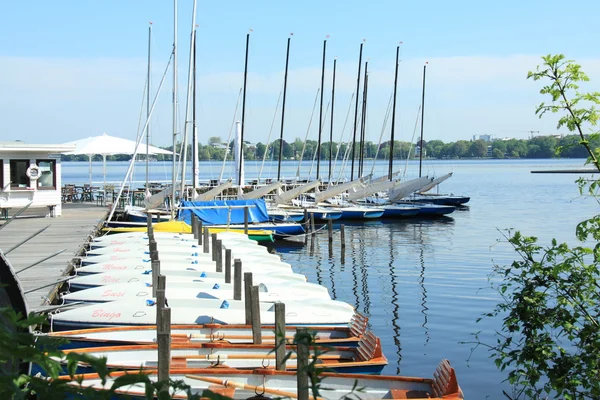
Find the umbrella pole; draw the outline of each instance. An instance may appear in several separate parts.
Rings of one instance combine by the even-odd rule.
[[[103,185],[104,199],[108,202],[106,195],[106,154],[102,154],[103,158],[103,175],[104,181]]]
[[[89,177],[90,189],[92,186],[92,154],[88,154],[89,166]]]

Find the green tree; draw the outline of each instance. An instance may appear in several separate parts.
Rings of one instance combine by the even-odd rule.
[[[514,398],[544,399],[549,398],[580,399],[600,399],[600,300],[600,214],[578,224],[575,235],[582,243],[574,248],[553,239],[548,247],[538,244],[538,238],[511,231],[505,236],[520,258],[507,266],[495,266],[494,275],[502,280],[495,286],[503,299],[486,317],[502,317],[502,325],[497,334],[497,342],[489,347],[498,368],[508,371],[508,381],[514,386]],[[564,59],[563,55],[543,56],[543,65],[528,74],[528,78],[545,83],[540,92],[551,97],[551,101],[540,105],[536,112],[541,118],[546,112],[561,113],[557,128],[565,127],[576,134],[589,156],[588,160],[600,173],[599,150],[589,144],[598,138],[598,132],[591,131],[598,121],[599,114],[595,107],[600,101],[600,93],[580,93],[578,84],[589,80],[578,65]],[[600,181],[578,180],[580,191],[596,197]],[[594,247],[585,247],[585,240]]]
[[[477,157],[481,158],[487,156],[488,142],[486,142],[482,140],[476,140],[472,142],[471,143],[469,147],[469,155],[472,157]]]
[[[428,157],[435,158],[440,158],[441,156],[442,151],[444,147],[444,142],[440,140],[432,140],[428,142],[427,141],[426,148]]]
[[[493,148],[492,153],[492,157],[496,159],[500,159],[504,158],[504,152],[498,148]]]

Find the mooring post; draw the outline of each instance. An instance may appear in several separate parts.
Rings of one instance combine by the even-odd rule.
[[[251,298],[251,289],[253,285],[253,277],[251,272],[245,272],[244,275],[244,290],[245,312],[245,321],[248,325],[252,323]]]
[[[275,312],[275,333],[276,341],[275,339],[276,370],[285,370],[286,367],[284,359],[286,354],[286,339],[285,316],[285,303],[278,302],[274,304]]]
[[[191,228],[193,236],[195,240],[198,240],[198,232],[197,227],[198,229],[197,223],[197,219],[195,215],[195,214],[192,213],[191,218]]]
[[[147,212],[147,234],[148,234],[150,238],[153,234],[152,218],[152,214],[149,212]]]
[[[242,298],[242,263],[240,259],[235,259],[234,262],[234,300],[241,300]]]
[[[168,392],[169,388],[168,384],[171,356],[170,348],[171,346],[171,309],[167,307],[158,310],[161,316],[160,321],[157,325],[158,362],[158,381],[163,383],[158,392]]]
[[[149,250],[151,254],[153,251],[157,251],[157,240],[156,242],[155,238],[150,238],[149,241]]]
[[[306,208],[304,210],[304,220],[305,234],[304,239],[305,245],[308,241],[308,235],[310,227],[308,212]]]
[[[211,234],[211,247],[212,257],[212,261],[217,261],[216,256],[217,239],[217,235],[218,234],[215,233]]]
[[[209,252],[209,232],[208,228],[204,228],[203,233],[203,253],[208,254]]]
[[[150,257],[151,261],[157,261],[159,259],[159,255],[158,250],[155,250],[150,252]]]
[[[248,235],[248,227],[249,215],[249,211],[248,207],[244,207],[244,234],[247,235]]]
[[[332,219],[328,219],[327,221],[328,229],[328,240],[330,244],[332,243],[333,239],[333,226]]]
[[[251,312],[251,320],[253,340],[253,344],[262,344],[262,337],[261,318],[260,314],[259,291],[259,286],[251,286],[250,294]]]
[[[216,272],[223,272],[223,249],[222,240],[217,239],[219,240],[216,240]]]
[[[232,253],[231,249],[225,249],[225,283],[231,283],[231,270],[232,264],[231,266],[232,260]]]
[[[340,237],[342,250],[345,249],[346,244],[345,241],[345,228],[344,224],[341,224],[340,229]]]
[[[160,260],[152,260],[151,262],[152,276],[152,297],[156,298],[157,297],[158,277],[160,274]]]
[[[309,347],[307,340],[309,336],[308,329],[304,328],[298,328],[296,336],[302,338],[297,343],[297,400],[309,400],[309,384],[308,373]]]
[[[311,230],[311,235],[314,237],[316,235],[315,222],[314,213],[312,213],[310,214]]]
[[[203,244],[203,223],[201,219],[199,217],[197,220],[198,244],[201,245]]]

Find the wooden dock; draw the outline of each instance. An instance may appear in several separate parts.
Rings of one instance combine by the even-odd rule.
[[[29,311],[48,304],[56,293],[58,287],[52,283],[60,280],[69,273],[74,258],[79,255],[90,235],[94,235],[106,217],[109,210],[105,207],[98,206],[94,203],[81,203],[63,204],[62,215],[55,218],[40,216],[39,210],[28,210],[0,230],[0,248],[6,255],[16,272],[35,264],[37,264],[17,274],[25,293]],[[41,233],[12,251],[10,249],[45,227],[48,227]],[[60,254],[41,262],[40,261],[62,250]],[[8,221],[2,220],[0,225],[4,225]]]

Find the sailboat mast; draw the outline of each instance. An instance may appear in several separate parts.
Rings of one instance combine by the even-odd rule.
[[[193,81],[192,94],[193,98],[192,103],[192,170],[192,179],[193,189],[192,200],[196,197],[198,185],[199,186],[198,149],[197,123],[196,118],[196,101],[197,97],[196,88],[196,76],[197,44],[196,40],[197,36],[197,32],[194,28],[193,36],[194,34],[193,43],[194,41],[193,52],[193,76],[192,83]]]
[[[392,181],[393,167],[394,149],[395,131],[396,105],[397,93],[398,67],[399,69],[399,53],[400,45],[397,46],[396,57],[395,72],[394,81],[392,114],[391,129],[390,151],[389,160],[388,179]]]
[[[419,155],[419,177],[423,176],[422,175],[422,161],[424,148],[423,143],[423,138],[424,116],[424,112],[425,90],[426,74],[426,70],[427,62],[423,68],[423,73],[422,92],[421,115],[421,120],[420,139],[419,150],[420,148]]]
[[[329,158],[329,164],[328,179],[328,183],[331,184],[332,172],[333,147],[333,137],[334,115],[334,110],[335,90],[336,72],[337,58],[334,58],[333,69],[332,85],[331,106],[330,129],[330,135]]]
[[[241,154],[243,155],[244,134],[245,128],[245,119],[246,99],[247,77],[248,65],[249,43],[250,33],[248,33],[246,39],[245,60],[245,64],[243,86],[242,108],[241,129],[240,137],[241,147]],[[239,164],[239,168],[238,181],[240,185],[244,185],[241,181],[242,177],[242,170],[243,156],[238,160]]]
[[[316,156],[317,160],[316,179],[320,179],[320,164],[321,152],[322,130],[323,110],[324,88],[325,65],[326,53],[326,47],[327,39],[325,39],[323,43],[322,67],[321,82],[320,109],[319,118],[318,139]]]
[[[174,0],[174,31],[173,54],[173,110],[172,133],[173,131],[173,151],[172,174],[171,213],[171,219],[175,219],[175,202],[176,194],[175,196],[176,178],[176,161],[177,117],[177,68],[178,70],[177,60],[177,0]]]
[[[288,37],[287,44],[286,56],[285,69],[284,80],[283,95],[282,106],[281,119],[280,142],[279,150],[278,165],[277,180],[279,181],[281,177],[281,166],[283,143],[284,122],[285,112],[285,107],[287,87],[288,70],[289,62],[289,55],[290,49],[291,37]]]
[[[150,115],[150,104],[151,82],[151,48],[152,22],[150,22],[148,32],[148,49],[147,72],[147,97],[146,101],[147,105],[147,120]],[[148,124],[146,135],[146,185],[146,191],[150,190],[149,189],[149,154],[150,132],[150,128]]]
[[[357,127],[358,109],[359,98],[360,84],[361,68],[362,64],[362,56],[364,41],[360,46],[358,68],[357,76],[356,95],[355,111],[354,120],[354,127],[352,144],[351,159],[351,173],[350,180],[354,180],[354,175],[355,153],[355,147]]]
[[[364,78],[363,85],[363,98],[361,116],[361,125],[359,161],[359,168],[358,177],[361,177],[363,174],[364,156],[365,150],[365,141],[366,119],[367,102],[368,82],[368,60],[365,64]]]

